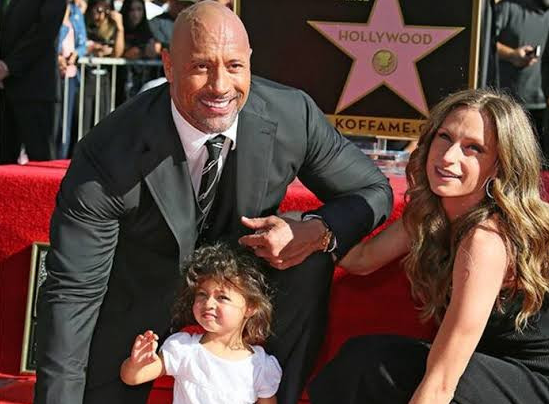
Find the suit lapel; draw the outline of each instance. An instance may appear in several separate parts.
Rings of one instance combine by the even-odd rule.
[[[268,185],[268,176],[272,160],[273,144],[276,134],[277,124],[269,120],[265,111],[265,101],[251,91],[248,101],[239,115],[236,155],[236,208],[237,220],[242,216],[256,217],[260,214]]]
[[[169,89],[167,85],[160,95],[160,102],[152,102],[151,113],[144,130],[148,139],[149,149],[144,152],[142,160],[142,172],[146,183],[162,215],[172,232],[179,246],[180,253],[179,261],[181,262],[189,252],[193,250],[197,238],[196,229],[196,210],[194,192],[188,167],[182,145],[175,126],[171,112]]]
[[[152,102],[151,112],[144,129],[148,140],[149,149],[144,152],[142,162],[142,172],[148,187],[162,215],[172,232],[180,248],[180,263],[194,247],[197,238],[196,225],[196,209],[194,192],[186,159],[171,113],[169,89],[166,85],[160,96],[160,102]],[[277,124],[269,120],[265,111],[265,101],[252,91],[245,106],[239,115],[236,154],[236,222],[242,216],[256,217],[261,213],[268,184],[268,176],[272,160],[273,144],[276,134]]]

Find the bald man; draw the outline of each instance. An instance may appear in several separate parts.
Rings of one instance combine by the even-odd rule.
[[[329,289],[333,268],[333,256],[343,256],[357,241],[387,218],[393,201],[388,181],[365,155],[333,129],[310,98],[303,92],[250,75],[250,42],[240,19],[225,6],[205,0],[184,11],[177,19],[171,49],[162,56],[168,83],[135,97],[102,121],[80,142],[57,197],[57,204],[51,222],[51,247],[46,264],[48,276],[40,290],[38,330],[38,363],[35,404],[145,403],[151,385],[125,386],[119,378],[119,367],[129,352],[135,335],[152,328],[164,339],[170,332],[170,307],[180,280],[179,265],[197,246],[222,240],[232,245],[245,244],[264,260],[267,275],[276,291],[274,335],[267,343],[267,350],[278,358],[285,372],[277,397],[281,404],[295,404],[323,340]],[[275,217],[288,185],[297,177],[324,202],[324,206],[297,221]],[[204,206],[204,197],[202,171],[209,158],[210,139],[215,138],[221,158],[213,160],[219,182],[213,179],[214,203]]]

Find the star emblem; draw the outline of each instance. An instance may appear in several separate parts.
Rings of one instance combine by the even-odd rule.
[[[308,21],[310,25],[352,59],[353,63],[335,111],[336,114],[359,100],[382,85],[386,86],[424,115],[428,115],[428,107],[415,63],[448,41],[464,29],[463,27],[433,27],[405,25],[398,0],[377,0],[372,9],[367,24],[336,22]]]

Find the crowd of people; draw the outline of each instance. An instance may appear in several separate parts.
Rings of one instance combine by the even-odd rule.
[[[78,135],[76,120],[81,119],[82,133],[87,133],[95,123],[142,89],[145,84],[164,76],[160,61],[161,51],[169,46],[175,19],[180,12],[200,0],[56,0],[49,2],[44,0],[4,1],[0,8],[0,18],[2,22],[0,60],[0,163],[15,163],[24,164],[30,160],[34,161],[71,158]],[[78,58],[85,56],[124,58],[128,60],[158,60],[157,66],[118,66],[115,99],[111,100],[111,66],[87,64],[82,78]],[[81,79],[85,80],[82,117],[78,117],[78,96]],[[219,0],[232,10],[232,0]],[[96,80],[100,83],[99,97],[96,94]],[[97,102],[100,108],[96,117],[95,108]]]
[[[439,327],[433,342],[390,335],[352,338],[309,385],[311,404],[360,403],[447,404],[549,402],[549,204],[540,197],[544,117],[538,126],[537,110],[546,115],[545,72],[547,26],[532,26],[537,21],[545,24],[549,5],[543,0],[504,0],[494,5],[493,54],[498,64],[490,67],[508,93],[494,89],[469,89],[450,94],[433,107],[406,168],[408,188],[403,216],[369,241],[360,241],[389,217],[393,201],[390,183],[373,161],[333,127],[306,93],[251,74],[251,46],[243,22],[228,7],[213,0],[197,1],[180,11],[181,2],[169,1],[167,10],[146,24],[146,1],[125,0],[118,13],[106,0],[96,0],[83,13],[79,2],[54,9],[50,0],[47,8],[59,21],[58,72],[72,80],[79,80],[75,62],[85,44],[86,54],[155,58],[160,49],[166,82],[134,96],[101,121],[79,142],[59,191],[51,221],[50,248],[46,260],[47,277],[40,288],[38,300],[36,404],[65,403],[146,403],[153,379],[166,374],[174,376],[174,404],[223,403],[295,404],[303,391],[324,338],[331,281],[336,263],[354,274],[369,275],[400,256],[423,319],[434,319]],[[288,186],[297,176],[324,204],[295,218],[276,216]],[[0,68],[9,69],[2,82],[7,89],[14,64],[2,55]],[[155,30],[171,33],[167,43],[155,39]],[[188,325],[201,325],[200,334],[181,330]]]
[[[18,91],[10,91],[9,87],[20,88],[8,85],[16,78],[5,77],[9,88],[4,91],[0,136],[2,142],[0,162],[23,164],[29,160],[65,159],[71,157],[74,146],[78,139],[115,108],[141,91],[165,82],[164,72],[160,63],[161,51],[169,46],[176,17],[184,9],[201,0],[69,0],[63,18],[59,13],[60,3],[55,16],[50,13],[49,31],[45,37],[50,39],[40,54],[49,49],[51,57],[51,45],[56,47],[58,71],[54,74],[51,70],[51,59],[46,78],[44,67],[40,79],[47,84],[42,95],[23,95]],[[537,135],[544,154],[544,166],[549,158],[549,121],[547,110],[549,87],[549,74],[547,43],[549,31],[549,0],[483,0],[481,5],[490,12],[482,14],[483,32],[481,47],[487,50],[486,66],[479,66],[479,86],[504,89],[524,105],[535,125]],[[81,56],[120,57],[131,61],[158,60],[157,66],[129,65],[117,68],[115,99],[111,99],[111,67],[107,65],[100,67],[90,64],[86,66],[82,111],[81,117],[77,113],[79,84],[81,80],[77,62]],[[18,106],[19,99],[34,100],[37,107],[34,111],[41,121],[32,122],[20,115]],[[389,149],[413,151],[417,142],[388,140]],[[0,81],[8,73],[4,59],[0,60]],[[52,43],[53,29],[61,17],[63,22]],[[52,7],[47,7],[42,2],[35,0],[37,10],[46,7],[47,12],[53,12]],[[233,0],[217,0],[222,4],[233,10]],[[10,45],[6,45],[3,58],[11,59],[8,50]],[[43,129],[38,135],[38,122],[41,128],[53,127],[53,133]],[[81,119],[81,134],[73,123]],[[100,89],[97,93],[97,79]],[[55,91],[49,91],[53,84]]]

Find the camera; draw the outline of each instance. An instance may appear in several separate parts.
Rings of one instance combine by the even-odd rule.
[[[541,47],[540,45],[536,45],[532,50],[527,52],[526,55],[530,57],[534,57],[539,58],[541,55]]]

